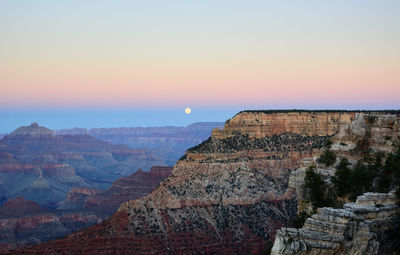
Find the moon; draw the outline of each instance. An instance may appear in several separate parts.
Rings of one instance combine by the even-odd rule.
[[[187,114],[190,114],[191,112],[191,110],[188,106],[185,110],[186,115]]]

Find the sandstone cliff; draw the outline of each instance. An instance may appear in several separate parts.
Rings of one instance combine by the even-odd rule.
[[[226,136],[232,135],[238,132],[246,133],[251,137],[260,137],[269,136],[282,133],[292,133],[313,136],[324,136],[336,134],[343,126],[349,125],[354,118],[357,112],[351,111],[278,111],[267,112],[269,111],[245,111],[238,114],[231,119],[227,121],[222,133]]]

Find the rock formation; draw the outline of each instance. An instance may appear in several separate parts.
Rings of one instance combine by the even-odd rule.
[[[344,209],[323,208],[319,208],[316,214],[307,219],[303,227],[299,229],[293,228],[283,228],[277,231],[273,248],[270,254],[275,255],[336,254],[352,254],[356,255],[373,254],[379,254],[380,249],[384,240],[382,239],[383,233],[389,226],[399,208],[396,206],[396,196],[392,193],[387,194],[383,193],[367,193],[358,197],[355,203],[348,203],[344,205]]]

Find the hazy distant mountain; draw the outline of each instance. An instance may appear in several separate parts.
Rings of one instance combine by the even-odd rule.
[[[158,127],[131,127],[109,128],[97,128],[89,129],[80,128],[57,130],[54,132],[59,135],[73,134],[76,135],[88,134],[96,138],[115,144],[124,144],[134,149],[143,148],[151,150],[158,156],[162,158],[168,165],[172,165],[184,154],[185,150],[202,142],[210,136],[212,129],[217,127],[222,128],[224,124],[223,122],[198,122],[185,127],[168,126]]]
[[[18,196],[22,196],[43,206],[51,207],[64,199],[71,188],[76,187],[85,187],[103,189],[107,189],[117,178],[130,175],[139,168],[149,170],[152,165],[165,165],[164,161],[148,150],[138,149],[131,149],[125,145],[114,145],[87,135],[56,135],[51,130],[34,123],[29,126],[19,128],[0,140],[0,197],[11,198]]]

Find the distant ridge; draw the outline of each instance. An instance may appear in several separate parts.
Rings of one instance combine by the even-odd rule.
[[[173,126],[169,125],[159,126],[153,126],[143,127],[139,126],[125,127],[120,127],[100,128],[102,127],[96,128],[88,128],[90,129],[84,128],[76,127],[68,129],[57,129],[52,130],[55,134],[59,135],[74,134],[89,134],[100,131],[101,130],[111,130],[115,129],[128,130],[132,129],[151,130],[157,130],[170,128],[179,130],[182,129],[191,129],[209,127],[223,127],[224,123],[225,122],[195,122],[185,126]],[[0,139],[2,135],[6,135],[4,134],[0,134]]]
[[[169,126],[147,127],[129,127],[107,128],[94,128],[90,129],[78,128],[78,127],[71,129],[53,130],[58,135],[89,135],[101,140],[114,144],[124,144],[133,149],[146,149],[150,150],[165,161],[167,165],[173,165],[184,153],[187,149],[196,145],[202,142],[210,136],[211,132],[214,128],[223,128],[225,122],[196,122],[185,127],[181,126]]]

